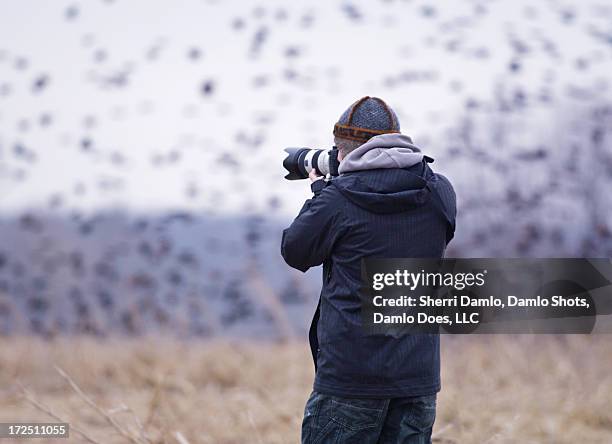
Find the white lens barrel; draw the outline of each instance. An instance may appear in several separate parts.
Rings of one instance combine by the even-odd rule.
[[[318,170],[323,174],[321,175],[326,176],[330,173],[329,162],[329,151],[327,150],[322,150],[322,151],[318,157],[317,162]]]
[[[322,150],[310,149],[306,154],[303,161],[304,168],[308,174],[314,169],[319,173],[324,176],[328,175],[330,173],[329,162],[329,150]]]
[[[317,150],[311,149],[309,149],[304,158],[304,168],[309,174],[314,167],[313,162],[313,158]]]

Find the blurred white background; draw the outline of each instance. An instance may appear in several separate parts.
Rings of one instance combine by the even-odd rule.
[[[31,325],[43,332],[75,328],[96,331],[114,325],[139,324],[127,314],[196,331],[218,331],[252,316],[266,325],[284,305],[304,327],[316,293],[297,289],[305,280],[292,274],[277,252],[281,232],[310,194],[306,181],[286,182],[281,164],[285,146],[331,147],[333,125],[344,109],[363,95],[380,96],[397,111],[403,130],[435,160],[434,169],[447,175],[455,185],[459,203],[456,238],[447,252],[451,256],[608,256],[612,255],[611,206],[612,152],[610,142],[612,43],[612,5],[601,1],[327,1],[152,1],[136,0],[53,2],[26,0],[5,5],[0,20],[0,313],[6,330]],[[257,297],[248,304],[239,303],[252,286],[254,266],[277,305],[265,305]],[[10,317],[15,311],[27,313],[19,323]],[[211,319],[221,319],[219,327],[210,328]],[[317,277],[306,280],[316,288]]]

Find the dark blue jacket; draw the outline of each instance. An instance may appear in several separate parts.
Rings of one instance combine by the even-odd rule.
[[[336,396],[386,398],[433,394],[440,390],[440,363],[439,336],[431,334],[407,335],[396,337],[377,335],[367,336],[361,324],[360,309],[361,259],[367,257],[390,258],[440,258],[454,234],[456,208],[454,190],[446,178],[433,172],[425,160],[409,168],[378,169],[345,173],[325,184],[321,179],[313,183],[314,197],[306,202],[296,219],[283,233],[282,254],[287,264],[302,271],[323,263],[323,282],[319,305],[311,327],[311,344],[316,370],[314,391]]]

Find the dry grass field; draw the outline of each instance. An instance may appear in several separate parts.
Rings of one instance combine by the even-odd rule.
[[[71,442],[126,443],[297,443],[303,405],[309,392],[313,370],[306,343],[270,344],[266,343],[188,342],[154,339],[99,341],[88,339],[61,339],[48,342],[26,338],[2,338],[0,342],[0,421],[50,421],[49,413],[71,423]],[[612,342],[608,336],[596,336],[485,336],[443,338],[443,389],[440,395],[434,443],[612,443]],[[76,427],[90,437],[89,441],[75,433]],[[31,442],[53,442],[39,439]]]

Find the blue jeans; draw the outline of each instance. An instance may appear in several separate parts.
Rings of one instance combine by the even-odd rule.
[[[326,395],[313,391],[306,404],[302,426],[302,444],[342,444],[346,443],[373,444],[422,444],[431,443],[432,428],[435,420],[436,404],[436,395],[386,399],[345,398]]]

